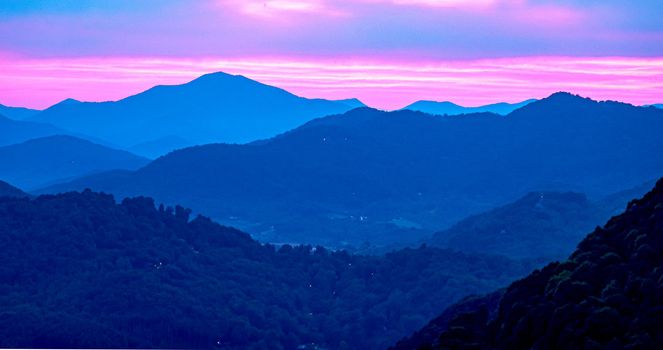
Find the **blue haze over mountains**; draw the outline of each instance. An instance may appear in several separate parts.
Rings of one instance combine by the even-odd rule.
[[[183,85],[157,86],[136,95],[114,102],[85,102],[69,101],[55,105],[33,116],[28,120],[49,123],[71,132],[93,136],[121,148],[133,150],[149,157],[156,157],[183,146],[203,144],[212,142],[243,143],[273,136],[298,126],[314,118],[347,111],[363,104],[357,100],[332,101],[320,99],[308,99],[296,96],[284,90],[257,82],[243,77],[218,72],[205,75]]]
[[[663,110],[610,101],[599,102],[564,92],[514,105],[500,104],[468,108],[449,103],[419,102],[392,113],[369,108],[358,100],[311,100],[237,76],[214,73],[180,86],[161,86],[116,102],[91,103],[68,99],[42,111],[0,106],[0,175],[0,291],[0,319],[9,327],[0,327],[0,347],[265,348],[328,348],[351,349],[385,348],[421,328],[396,346],[407,349],[421,345],[439,346],[440,335],[458,344],[501,343],[509,350],[529,341],[575,348],[587,338],[595,344],[663,344],[663,335],[650,330],[663,320],[661,270],[663,180],[655,181],[663,172]],[[546,262],[566,258],[586,234],[655,186],[654,190],[586,238],[568,261],[551,264],[505,289],[498,289]],[[506,337],[493,331],[517,325]],[[461,298],[494,291],[486,297]],[[587,319],[581,324],[560,320]],[[565,332],[547,332],[565,326]]]
[[[407,106],[402,109],[424,112],[425,113],[440,115],[455,115],[473,113],[479,113],[486,112],[504,115],[508,114],[519,108],[523,107],[535,101],[535,99],[531,99],[512,104],[504,102],[474,107],[466,107],[447,101],[442,102],[432,101],[418,101]]]
[[[658,131],[663,130],[663,111],[615,102],[599,102],[566,93],[557,93],[502,116],[490,113],[479,113],[454,116],[436,116],[407,110],[386,112],[365,108],[310,121],[302,126],[273,138],[245,145],[211,144],[179,150],[161,158],[136,171],[119,171],[91,176],[43,190],[49,192],[90,188],[122,196],[145,194],[164,202],[183,204],[224,223],[244,229],[265,242],[307,242],[337,247],[367,243],[382,245],[415,242],[464,218],[515,200],[531,191],[575,191],[594,199],[656,179],[663,171],[663,142]]]
[[[33,116],[40,112],[37,110],[21,107],[13,107],[7,106],[0,104],[0,114],[9,118],[17,120],[21,120],[26,119]]]
[[[116,169],[137,169],[147,164],[149,160],[145,158],[137,156],[126,151],[113,149],[76,137],[65,135],[55,135],[29,140],[21,143],[0,147],[0,178],[24,189],[29,190],[59,182],[67,181],[84,175]]]

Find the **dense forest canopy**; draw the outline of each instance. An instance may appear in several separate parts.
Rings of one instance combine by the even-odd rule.
[[[580,243],[577,250],[565,261],[552,263],[509,286],[505,291],[479,299],[468,299],[456,305],[411,337],[400,342],[395,348],[404,349],[421,348],[493,350],[550,349],[661,349],[663,343],[663,178],[652,191],[639,200],[632,201],[624,213],[611,219],[604,227],[598,228]]]
[[[380,349],[385,347],[422,326],[444,307],[466,295],[493,290],[526,273],[532,267],[505,258],[466,254],[424,247],[393,252],[383,257],[359,256],[312,246],[262,245],[243,232],[219,225],[200,215],[192,219],[188,209],[156,207],[152,199],[141,197],[124,200],[118,205],[110,195],[85,191],[31,199],[0,198],[0,347],[207,348],[215,346],[227,348],[286,349],[304,347]]]

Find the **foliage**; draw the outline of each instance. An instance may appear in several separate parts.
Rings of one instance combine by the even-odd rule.
[[[590,201],[583,195],[575,193],[543,192],[535,192],[527,195],[514,202],[487,212],[466,218],[445,231],[436,233],[429,242],[432,245],[444,247],[465,252],[499,254],[514,258],[536,258],[559,259],[571,253],[576,245],[597,223],[609,218],[609,214],[598,205]]]
[[[393,252],[381,257],[357,256],[313,246],[262,245],[238,230],[221,226],[202,216],[189,219],[190,211],[178,206],[174,208],[155,207],[152,199],[142,197],[124,200],[118,205],[112,196],[85,191],[31,199],[0,198],[0,347],[205,348],[216,346],[226,348],[291,349],[300,346],[334,348],[382,348],[420,327],[438,311],[467,294],[489,291],[524,273],[528,267],[504,258],[464,254],[424,247]]]
[[[431,338],[428,332],[420,332],[414,337],[399,343],[398,348],[408,349],[415,345],[422,348],[461,349],[656,349],[663,348],[663,238],[663,178],[652,191],[639,200],[632,201],[624,213],[611,219],[603,228],[598,228],[583,240],[568,260],[551,264],[510,285],[499,303],[499,310],[495,317],[491,317],[490,308],[480,307],[468,312],[462,312],[446,324],[437,328],[439,336]],[[424,329],[437,329],[432,324]]]

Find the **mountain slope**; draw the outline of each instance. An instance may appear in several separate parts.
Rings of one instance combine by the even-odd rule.
[[[438,319],[411,338],[401,342],[396,348],[489,349],[655,349],[663,347],[663,332],[660,326],[663,321],[663,204],[663,179],[660,179],[652,191],[639,200],[631,202],[624,213],[611,219],[603,228],[598,228],[583,240],[568,260],[551,264],[510,285],[502,295],[497,314],[492,316],[490,302],[469,311],[461,311],[449,321],[449,317]]]
[[[31,120],[51,123],[64,129],[100,138],[126,148],[167,137],[176,137],[198,144],[214,142],[242,143],[273,136],[302,124],[311,119],[352,109],[348,103],[298,97],[281,89],[259,83],[241,76],[235,76],[223,73],[215,73],[205,75],[183,85],[167,86],[158,86],[133,96],[114,102],[91,103],[87,102],[61,103],[45,110]],[[159,154],[165,153],[173,149],[166,147]]]
[[[0,146],[8,145],[23,142],[30,139],[65,133],[63,131],[49,124],[21,121],[13,120],[0,115]]]
[[[0,104],[0,114],[12,119],[17,120],[23,120],[33,116],[40,111],[21,107],[11,107]]]
[[[437,115],[456,115],[472,113],[486,113],[486,112],[504,115],[508,114],[537,100],[531,99],[522,102],[511,104],[505,102],[473,107],[464,107],[448,101],[443,102],[431,101],[417,101],[401,109],[422,112]]]
[[[588,231],[595,227],[596,223],[604,221],[610,216],[580,193],[537,192],[529,194],[514,202],[487,212],[469,217],[459,222],[447,230],[435,234],[428,242],[429,244],[466,252],[499,254],[516,258],[542,258],[542,252],[548,253],[547,259],[560,258],[569,254]]]
[[[0,308],[0,348],[176,348],[272,349],[321,348],[341,349],[356,348],[381,349],[420,327],[438,310],[467,294],[485,292],[523,274],[530,267],[499,257],[475,256],[428,248],[408,249],[378,257],[356,256],[319,247],[286,245],[279,248],[254,241],[245,233],[216,224],[204,217],[189,218],[190,211],[182,208],[156,208],[152,199],[141,197],[115,202],[112,196],[87,191],[27,199],[0,198]]]
[[[476,114],[459,117],[443,117],[408,111],[384,112],[361,107],[345,114],[318,119],[272,139],[245,145],[212,144],[179,150],[157,160],[136,172],[88,178],[54,187],[45,191],[93,188],[121,196],[147,194],[167,203],[181,203],[223,222],[247,230],[261,240],[276,242],[310,242],[328,245],[374,243],[415,242],[470,215],[482,212],[514,200],[531,191],[574,191],[597,197],[638,185],[663,173],[663,139],[659,136],[663,126],[663,111],[612,102],[597,102],[566,94],[557,94],[522,108],[504,117],[493,114]]]
[[[0,147],[0,177],[23,188],[28,189],[47,185],[57,181],[66,181],[84,175],[114,169],[136,169],[146,164],[148,160],[134,155],[130,153],[105,147],[85,140],[70,136],[56,135],[31,140],[18,144]]]
[[[27,197],[28,195],[24,192],[21,190],[11,185],[6,182],[0,180],[0,197]]]

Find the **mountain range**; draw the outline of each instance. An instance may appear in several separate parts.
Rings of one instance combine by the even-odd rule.
[[[660,326],[663,321],[663,254],[663,179],[658,181],[654,189],[641,199],[632,201],[624,213],[609,220],[603,227],[599,227],[582,241],[574,253],[564,261],[554,262],[501,290],[481,298],[470,298],[453,306],[412,336],[399,342],[393,349],[507,349],[511,350],[530,349],[657,349],[663,342],[663,333]]]
[[[486,112],[459,116],[437,116],[411,111],[385,112],[364,108],[311,121],[300,127],[270,139],[243,145],[213,144],[182,149],[160,158],[136,171],[118,171],[95,175],[41,190],[45,193],[88,188],[113,193],[120,197],[144,194],[166,203],[180,203],[229,225],[240,227],[264,242],[308,242],[330,246],[415,242],[464,218],[515,200],[531,191],[575,191],[595,199],[641,184],[663,173],[663,141],[659,131],[663,129],[663,111],[610,101],[599,102],[566,93],[557,93],[502,116]]]
[[[512,104],[503,102],[474,107],[466,107],[447,101],[441,102],[424,100],[415,102],[401,109],[406,110],[418,111],[430,114],[439,115],[456,115],[474,113],[483,113],[488,112],[502,115],[506,115],[517,109],[525,106],[537,100],[535,99],[530,99],[521,102]]]
[[[113,149],[71,136],[61,135],[56,135],[28,140],[21,143],[0,147],[0,178],[27,190],[38,187],[42,187],[57,182],[67,181],[85,175],[115,169],[136,169],[148,163],[148,159],[137,156],[125,151]]]
[[[234,143],[244,143],[273,136],[291,129],[317,117],[348,111],[363,104],[357,100],[334,101],[319,99],[309,99],[296,96],[284,90],[242,77],[219,72],[202,76],[186,84],[167,86],[157,86],[135,95],[117,101],[107,102],[82,102],[74,100],[66,100],[32,116],[28,120],[51,124],[72,133],[88,135],[120,148],[142,152],[146,144],[150,145],[143,155],[153,157],[167,153],[177,147],[217,142]]]

